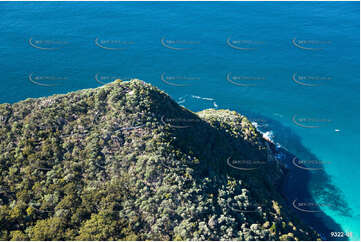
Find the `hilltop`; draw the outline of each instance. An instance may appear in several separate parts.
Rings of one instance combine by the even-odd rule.
[[[180,106],[165,93],[138,79],[127,82],[116,81],[98,88],[82,90],[66,94],[27,100],[12,104],[0,104],[0,220],[1,240],[203,240],[317,240],[320,236],[287,210],[286,202],[278,189],[284,175],[284,168],[274,157],[274,145],[263,137],[245,116],[229,110],[206,110],[194,113]]]

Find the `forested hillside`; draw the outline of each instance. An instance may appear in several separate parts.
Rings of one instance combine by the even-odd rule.
[[[0,240],[192,240],[317,240],[319,235],[292,215],[286,208],[285,201],[277,188],[282,179],[284,168],[273,158],[274,145],[264,139],[246,117],[228,110],[206,110],[199,113],[194,113],[180,106],[165,93],[150,85],[138,80],[123,83],[119,80],[98,88],[83,90],[62,95],[27,100],[13,104],[0,104]]]

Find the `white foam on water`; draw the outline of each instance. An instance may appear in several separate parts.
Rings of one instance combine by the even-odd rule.
[[[262,134],[264,139],[265,139],[273,143],[275,142],[273,140],[274,136],[273,131],[267,131],[262,133],[261,131]]]
[[[204,100],[211,101],[215,101],[215,99],[214,98],[202,97],[194,95],[191,95],[192,98]]]

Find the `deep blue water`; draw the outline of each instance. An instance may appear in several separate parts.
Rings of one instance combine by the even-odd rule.
[[[11,103],[31,97],[37,97],[100,86],[99,82],[107,82],[117,78],[123,79],[136,78],[149,82],[170,94],[179,103],[194,111],[210,108],[227,108],[247,114],[260,124],[260,129],[273,132],[273,139],[304,162],[305,166],[316,165],[310,161],[318,161],[317,165],[322,171],[311,172],[312,181],[307,184],[322,211],[339,224],[344,232],[352,232],[351,240],[359,240],[360,192],[360,95],[360,61],[359,2],[180,2],[176,3],[162,2],[115,3],[103,2],[92,3],[82,2],[0,2],[0,46],[1,76],[0,103]],[[304,210],[314,210],[310,207]]]

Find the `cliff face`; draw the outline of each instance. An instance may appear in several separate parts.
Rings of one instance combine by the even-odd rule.
[[[167,94],[139,80],[127,82],[117,81],[102,87],[38,99],[28,99],[20,103],[0,105],[0,219],[1,239],[62,240],[285,240],[316,240],[319,236],[287,211],[285,201],[276,188],[282,177],[282,169],[273,156],[273,144],[263,139],[246,117],[227,110],[206,110],[196,114],[178,105]]]

